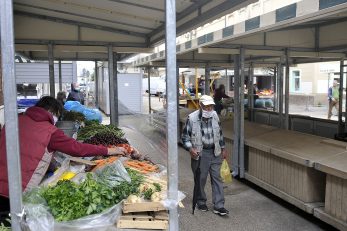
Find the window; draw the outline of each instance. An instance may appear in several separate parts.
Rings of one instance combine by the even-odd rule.
[[[299,92],[300,90],[301,84],[301,80],[300,71],[298,70],[293,70],[292,73],[292,85],[291,83],[292,87],[291,88],[293,92]]]

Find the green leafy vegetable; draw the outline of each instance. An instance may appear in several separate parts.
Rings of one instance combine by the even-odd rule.
[[[65,121],[75,121],[84,122],[86,119],[83,113],[72,111],[64,111],[62,116],[62,120]]]
[[[160,192],[161,190],[161,185],[158,183],[153,183],[154,187],[156,188],[156,192]]]
[[[6,222],[9,224],[0,223],[0,231],[11,231],[11,228],[6,226],[11,224],[11,220],[10,219],[6,219]]]
[[[119,185],[112,188],[94,179],[92,174],[88,172],[86,180],[79,185],[71,181],[67,180],[59,181],[54,187],[49,187],[42,191],[42,195],[47,202],[52,214],[57,221],[67,221],[77,219],[84,216],[103,212],[106,209],[118,203],[129,196],[129,195],[138,193],[138,187],[143,181],[143,176],[140,175],[135,171],[128,169],[127,170],[132,180],[131,183],[124,181],[119,184]]]
[[[86,126],[81,129],[78,133],[78,140],[84,140],[92,137],[99,133],[103,132],[105,133],[106,131],[109,135],[110,133],[116,137],[121,138],[124,136],[124,132],[120,129],[115,126],[111,125],[104,125],[94,122],[87,121],[86,124]]]
[[[148,200],[150,200],[152,195],[154,192],[150,187],[149,189],[147,189],[144,193],[144,198]]]

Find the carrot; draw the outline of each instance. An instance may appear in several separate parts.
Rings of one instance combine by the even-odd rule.
[[[145,174],[148,173],[156,171],[158,168],[157,166],[153,165],[148,162],[142,161],[133,160],[129,160],[125,162],[125,165],[129,167],[133,168],[140,172]]]
[[[108,164],[110,164],[119,159],[118,158],[118,157],[117,157],[114,156],[110,157],[106,159],[99,160],[93,161],[96,163],[98,164],[92,169],[93,172],[98,169]]]

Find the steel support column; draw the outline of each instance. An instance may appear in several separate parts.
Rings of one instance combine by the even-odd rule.
[[[149,67],[147,67],[148,77],[148,94],[149,108],[149,114],[151,114],[151,100],[150,85],[150,74],[151,68]]]
[[[248,74],[248,120],[250,121],[254,121],[253,114],[254,116],[254,93],[253,84],[254,86],[253,79],[253,65],[251,62],[249,67]]]
[[[179,140],[181,136],[180,125],[180,121],[179,104],[179,91],[178,88],[176,93],[177,95],[177,136]],[[179,86],[179,80],[180,76],[178,75],[180,75],[179,68],[179,64],[177,61],[176,66],[176,86]]]
[[[15,74],[15,57],[14,38],[13,15],[13,5],[12,0],[2,0],[0,3],[0,23],[1,45],[2,72],[3,80],[4,111],[5,121],[7,164],[8,177],[9,187],[11,214],[11,225],[13,231],[21,231],[20,222],[20,217],[16,215],[22,213],[22,184],[20,158],[20,151],[18,133],[17,96]]]
[[[340,62],[340,70],[339,87],[339,103],[338,120],[338,132],[339,134],[343,133],[344,129],[344,124],[342,120],[342,115],[343,97],[343,88],[344,82],[343,78],[344,66],[344,62],[342,59]]]
[[[117,81],[117,62],[116,58],[117,54],[113,52],[113,48],[112,46],[108,46],[108,54],[109,82],[109,88],[110,108],[110,124],[117,126],[118,126],[118,100]]]
[[[345,116],[344,127],[344,132],[347,132],[347,94],[346,92],[345,103],[345,113],[344,118]],[[347,65],[344,62],[344,60],[341,60],[340,65],[342,68],[342,77],[347,76],[347,72],[346,69]],[[347,89],[347,80],[345,84],[345,89]],[[342,95],[343,97],[343,94]]]
[[[278,73],[278,83],[279,81],[278,88],[278,103],[279,111],[278,109],[279,115],[279,128],[283,128],[283,64],[284,60],[283,59],[283,55],[281,58],[281,63],[279,64]]]
[[[171,86],[166,89],[167,93],[167,136],[168,158],[168,197],[170,200],[177,201],[178,199],[178,139],[177,135],[178,131],[177,116],[177,100],[178,102],[177,93],[177,85],[176,42],[176,0],[166,0],[165,9],[166,7],[166,21],[165,19],[166,27],[165,39],[166,61],[166,70],[167,86]],[[169,210],[169,231],[175,231],[179,230],[177,206]]]
[[[278,97],[277,93],[278,87],[278,80],[277,76],[278,72],[277,73],[278,68],[276,67],[274,67],[273,80],[273,84],[274,100],[273,111],[277,111],[278,107]]]
[[[95,79],[94,77],[95,88],[94,92],[95,94],[95,107],[98,108],[99,108],[99,77],[98,72],[97,61],[95,61],[94,74]]]
[[[230,87],[231,83],[230,85],[231,80],[228,76],[227,71],[227,69],[225,69],[225,74],[226,82],[225,91],[228,93],[230,91]]]
[[[244,48],[240,48],[240,97],[240,138],[239,147],[240,167],[240,178],[244,178],[245,172],[245,165],[244,146],[244,93],[245,87],[244,89],[245,75],[245,50]]]
[[[287,131],[289,128],[289,81],[290,77],[289,56],[288,49],[286,49],[285,54],[285,63],[286,67],[285,80],[285,122],[284,127]]]
[[[234,129],[234,138],[233,142],[232,161],[232,167],[233,175],[235,176],[239,175],[239,145],[240,129],[239,131],[240,125],[240,55],[234,55],[234,125],[233,123]]]
[[[54,44],[50,43],[48,45],[48,50],[49,68],[49,74],[50,92],[50,96],[55,97],[55,86],[54,69],[54,58],[53,49],[53,45]]]
[[[59,70],[59,90],[61,93],[62,89],[62,71],[61,60],[59,60],[59,66],[58,64]]]
[[[210,65],[208,64],[206,64],[205,71],[205,95],[210,95]]]

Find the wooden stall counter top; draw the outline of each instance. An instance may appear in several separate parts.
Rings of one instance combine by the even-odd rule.
[[[314,163],[320,160],[340,154],[346,151],[346,146],[342,145],[331,143],[326,142],[326,138],[311,135],[293,131],[280,130],[276,130],[259,136],[250,138],[245,140],[245,143],[251,147],[259,149],[263,151],[268,152],[280,157],[309,167],[313,167]]]
[[[346,180],[347,178],[347,152],[345,152],[340,154],[320,160],[316,162],[314,167],[318,170],[341,178]]]
[[[261,124],[254,123],[246,121],[245,121],[244,125],[244,129],[245,139],[265,134],[272,131],[278,130],[278,128]],[[221,122],[223,130],[223,136],[227,138],[233,140],[234,138],[234,120],[232,119],[228,119],[230,120],[225,120]]]

